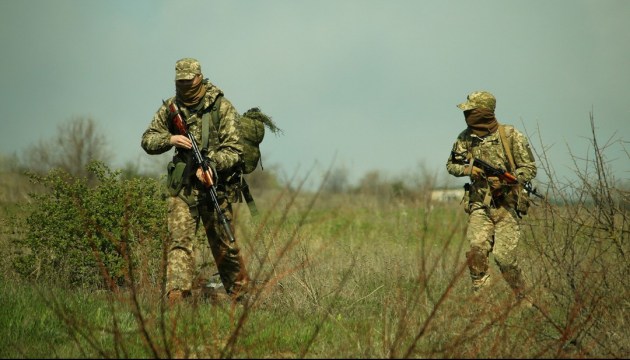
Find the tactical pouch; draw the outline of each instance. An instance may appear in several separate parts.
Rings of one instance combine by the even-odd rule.
[[[229,174],[219,174],[223,180],[217,187],[217,193],[220,193],[226,197],[230,203],[236,203],[241,201],[241,190],[242,174],[239,172],[233,172]]]
[[[464,211],[468,214],[472,213],[471,212],[470,193],[470,187],[471,187],[470,183],[465,183],[463,187],[464,189],[464,194],[460,203],[464,203],[465,205]]]
[[[530,207],[531,203],[530,199],[529,194],[522,186],[518,186],[517,189],[516,210],[518,215],[527,215],[529,207]]]
[[[168,174],[167,177],[167,185],[168,191],[171,196],[177,196],[183,187],[185,182],[186,164],[185,162],[176,162],[170,161],[167,166],[167,170]]]

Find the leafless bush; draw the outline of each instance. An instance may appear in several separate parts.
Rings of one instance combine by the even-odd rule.
[[[87,165],[93,160],[108,163],[112,156],[107,149],[105,136],[99,132],[97,122],[91,118],[76,117],[60,125],[54,138],[41,140],[35,145],[30,146],[24,153],[24,166],[30,170],[42,174],[54,168],[60,169],[75,177],[92,176],[86,170]]]
[[[591,112],[590,119],[592,134],[592,157],[580,158],[572,154],[577,178],[575,182],[567,184],[556,178],[544,146],[536,154],[542,164],[540,168],[550,181],[545,184],[548,202],[543,202],[533,209],[535,215],[526,222],[531,238],[529,246],[534,249],[530,261],[534,283],[546,298],[546,307],[540,308],[558,331],[554,335],[561,345],[558,351],[571,347],[574,351],[573,356],[594,356],[623,357],[628,355],[630,348],[626,337],[630,324],[625,315],[629,308],[628,298],[630,289],[629,226],[628,208],[623,204],[628,198],[628,191],[619,187],[607,162],[605,154],[612,141],[602,146],[597,141],[593,116]]]

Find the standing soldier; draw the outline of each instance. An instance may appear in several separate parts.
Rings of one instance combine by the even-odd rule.
[[[488,281],[488,256],[491,251],[504,278],[515,293],[519,300],[525,298],[531,303],[530,299],[524,293],[524,283],[516,256],[516,251],[521,235],[519,224],[520,215],[516,208],[521,187],[506,183],[497,177],[487,175],[482,169],[472,165],[472,158],[478,158],[497,168],[506,169],[522,183],[532,180],[537,172],[535,160],[526,137],[512,126],[499,124],[495,116],[496,99],[491,93],[484,91],[476,91],[467,96],[467,101],[457,106],[463,111],[467,128],[459,134],[446,165],[448,173],[457,177],[469,176],[472,182],[466,185],[468,200],[466,211],[469,215],[466,237],[470,245],[470,249],[466,255],[474,292],[478,292]]]
[[[149,126],[142,136],[141,146],[149,154],[161,154],[175,146],[175,154],[168,167],[168,184],[170,196],[168,200],[168,221],[169,239],[167,261],[166,292],[170,305],[191,295],[195,268],[194,252],[196,232],[201,219],[225,291],[236,301],[241,300],[246,291],[249,280],[238,246],[230,242],[217,213],[210,202],[206,180],[201,169],[192,156],[192,143],[188,137],[179,133],[168,105],[175,101],[181,112],[188,130],[193,136],[206,162],[209,166],[212,179],[216,187],[217,200],[233,232],[232,219],[232,203],[239,200],[237,175],[241,161],[242,147],[239,143],[240,134],[237,125],[240,116],[230,102],[224,98],[221,90],[203,77],[200,64],[196,59],[184,58],[175,63],[175,79],[176,95],[164,102],[155,114]],[[219,124],[216,128],[209,114],[214,107],[218,107]]]

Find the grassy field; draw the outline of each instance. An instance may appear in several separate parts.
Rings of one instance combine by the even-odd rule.
[[[468,248],[464,238],[467,216],[458,203],[432,203],[420,197],[402,199],[390,196],[354,195],[320,193],[310,194],[285,190],[258,195],[257,202],[263,216],[253,220],[244,205],[237,205],[237,236],[256,286],[249,301],[239,306],[214,299],[206,289],[197,290],[190,302],[169,311],[165,308],[159,282],[145,280],[116,291],[69,289],[59,285],[27,282],[18,279],[11,271],[12,242],[19,233],[11,229],[9,219],[20,211],[19,206],[3,206],[1,250],[5,255],[0,264],[0,358],[42,358],[59,357],[116,358],[130,357],[343,358],[626,358],[630,356],[630,339],[628,262],[629,240],[626,209],[615,212],[609,222],[601,216],[601,206],[538,205],[523,221],[524,238],[519,247],[520,263],[536,306],[528,307],[516,302],[491,257],[491,285],[479,296],[472,293],[464,255]]]

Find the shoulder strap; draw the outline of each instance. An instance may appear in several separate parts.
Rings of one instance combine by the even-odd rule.
[[[509,142],[507,137],[505,131],[504,125],[499,125],[499,132],[502,144],[507,158],[510,166],[510,170],[511,172],[515,171],[515,165],[511,150],[511,142]]]
[[[220,122],[220,105],[222,97],[221,95],[218,95],[214,102],[210,112],[215,128],[218,130]]]
[[[207,154],[208,147],[210,144],[210,120],[212,120],[212,125],[216,132],[218,132],[220,120],[219,112],[221,95],[219,95],[215,100],[211,107],[210,106],[210,111],[205,112],[202,117],[202,148]],[[219,144],[215,142],[212,147],[215,147]],[[211,139],[216,141],[216,136]]]
[[[259,214],[258,210],[256,206],[255,201],[252,195],[248,184],[243,176],[241,176],[241,183],[242,181],[241,189],[243,197],[245,200],[252,216],[257,217]]]
[[[464,137],[464,142],[466,147],[467,159],[467,160],[471,161],[471,166],[472,164],[473,157],[472,148],[472,140],[470,134],[470,130],[467,129],[465,134]]]

